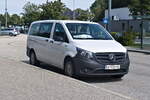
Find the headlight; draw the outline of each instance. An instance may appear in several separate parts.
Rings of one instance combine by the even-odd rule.
[[[128,51],[125,53],[125,58],[128,59],[129,58]]]
[[[77,48],[77,49],[79,56],[84,57],[89,59],[93,59],[94,57],[93,58],[93,53],[89,51],[84,50],[80,48]]]

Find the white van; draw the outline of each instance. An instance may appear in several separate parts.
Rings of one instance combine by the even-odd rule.
[[[122,45],[115,41],[111,35],[100,25],[96,23],[92,22],[80,21],[55,20],[45,20],[43,21],[37,21],[32,23],[29,30],[27,42],[27,54],[30,59],[30,64],[34,65],[38,65],[41,62],[48,63],[46,64],[52,65],[64,70],[65,73],[69,76],[102,76],[100,75],[107,76],[112,76],[115,78],[120,78],[124,76],[124,75],[128,73],[129,65],[130,63],[127,50]]]

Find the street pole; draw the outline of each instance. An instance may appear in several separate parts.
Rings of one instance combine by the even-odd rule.
[[[0,36],[1,34],[1,20],[0,22]]]
[[[76,18],[75,13],[75,0],[73,0],[73,20],[77,19]]]
[[[144,23],[142,19],[141,21],[141,26],[140,24],[141,28],[141,37],[140,35],[141,41],[141,49],[143,49],[143,25]]]
[[[8,22],[7,15],[7,0],[5,0],[5,27],[7,27],[7,20]]]
[[[108,0],[108,31],[111,32],[111,12],[112,0]]]

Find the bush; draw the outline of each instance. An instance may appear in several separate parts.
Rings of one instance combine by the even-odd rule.
[[[129,46],[133,45],[136,37],[136,33],[131,31],[127,31],[129,32],[120,33],[114,32],[111,33],[112,35],[115,39],[117,41],[123,45],[125,46]]]
[[[111,35],[115,38],[116,38],[116,34],[119,32],[111,32]]]

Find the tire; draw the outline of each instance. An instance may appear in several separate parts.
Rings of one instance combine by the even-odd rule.
[[[9,36],[13,36],[13,33],[9,33]]]
[[[29,59],[29,63],[32,65],[38,66],[40,64],[36,57],[36,54],[32,51],[31,51]]]
[[[70,77],[74,77],[75,74],[73,64],[71,60],[67,60],[66,62],[65,60],[64,68],[65,74]]]
[[[121,79],[124,75],[114,75],[116,76],[111,76],[116,79]]]

